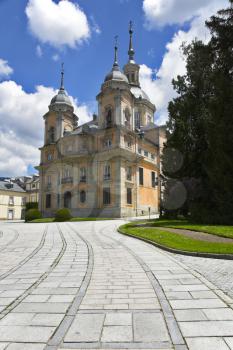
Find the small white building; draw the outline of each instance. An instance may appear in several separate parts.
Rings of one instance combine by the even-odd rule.
[[[0,220],[19,220],[24,218],[25,212],[25,206],[27,194],[22,188],[15,183],[12,182],[8,180],[4,180],[6,181],[0,181]]]

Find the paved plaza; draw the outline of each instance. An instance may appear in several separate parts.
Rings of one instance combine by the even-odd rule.
[[[233,349],[233,308],[232,281],[233,261],[202,259],[173,255],[141,241],[121,235],[116,230],[123,220],[110,221],[40,224],[8,223],[0,223],[0,350],[27,350],[98,349],[217,350],[226,350]]]

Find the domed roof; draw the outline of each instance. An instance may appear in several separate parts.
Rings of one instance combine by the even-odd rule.
[[[105,78],[105,82],[113,80],[121,82],[125,82],[128,83],[128,79],[126,75],[121,71],[118,64],[118,60],[117,58],[118,54],[117,37],[116,38],[116,42],[114,50],[115,50],[114,63],[111,71],[107,74]]]
[[[105,78],[105,82],[108,81],[112,80],[123,81],[127,83],[128,83],[128,79],[124,73],[119,70],[121,69],[115,69],[115,67],[111,70],[112,71],[108,73]]]
[[[72,106],[72,105],[71,101],[69,97],[65,91],[64,89],[60,88],[57,95],[54,96],[51,101],[51,105],[56,104],[66,104],[70,106]]]

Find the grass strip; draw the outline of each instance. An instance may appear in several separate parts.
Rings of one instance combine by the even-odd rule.
[[[195,252],[207,253],[222,254],[233,254],[233,243],[227,243],[209,242],[198,240],[185,236],[179,235],[181,234],[172,233],[151,227],[138,227],[137,225],[131,223],[119,227],[121,232],[137,237],[146,239],[166,247],[182,251]]]

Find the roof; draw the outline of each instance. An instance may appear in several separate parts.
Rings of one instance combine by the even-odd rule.
[[[0,181],[0,190],[8,191],[13,192],[19,192],[26,193],[20,186],[15,183],[10,182],[6,181]]]
[[[151,102],[149,97],[140,87],[136,86],[132,86],[130,89],[131,93],[136,97],[134,98],[142,98],[147,100]]]

